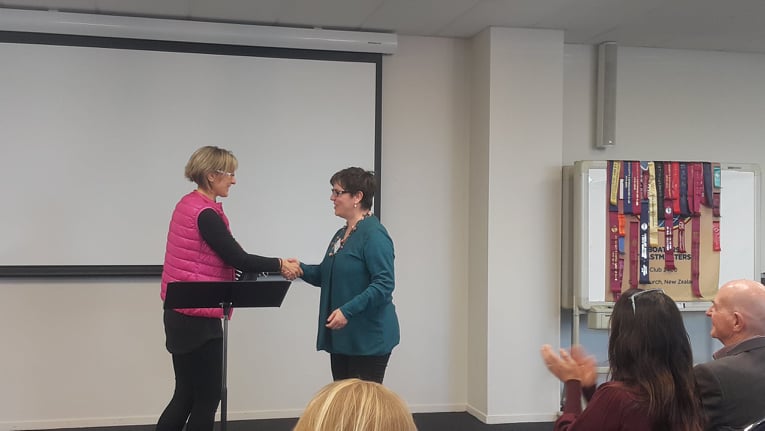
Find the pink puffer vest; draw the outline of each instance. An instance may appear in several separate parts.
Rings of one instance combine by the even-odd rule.
[[[171,219],[162,276],[161,293],[161,299],[165,299],[168,283],[175,281],[232,281],[235,277],[234,268],[226,264],[209,246],[202,238],[198,228],[197,219],[200,212],[205,209],[211,208],[219,214],[228,228],[229,222],[223,211],[222,204],[211,200],[197,191],[193,191],[182,198],[176,206]],[[192,316],[222,318],[222,308],[200,308],[198,309],[181,309],[175,310],[181,313]]]

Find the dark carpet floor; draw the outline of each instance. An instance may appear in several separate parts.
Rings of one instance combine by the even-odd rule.
[[[553,429],[553,423],[547,423],[502,424],[487,425],[465,412],[446,412],[444,413],[417,413],[413,415],[419,431],[548,431]],[[297,421],[296,418],[283,419],[252,420],[242,421],[228,421],[227,426],[227,431],[291,431]],[[54,431],[153,431],[154,425],[142,425],[140,426],[123,426],[107,427],[60,429]],[[219,424],[216,424],[215,431],[219,431]]]

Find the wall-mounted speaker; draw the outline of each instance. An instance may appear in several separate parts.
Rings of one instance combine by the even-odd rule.
[[[615,146],[616,102],[617,62],[617,44],[614,42],[604,42],[598,45],[597,60],[596,105],[596,135],[595,146],[598,148],[609,148]]]

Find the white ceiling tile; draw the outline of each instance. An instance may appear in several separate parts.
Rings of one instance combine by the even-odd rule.
[[[629,22],[666,2],[662,0],[643,0],[639,2],[628,0],[568,0],[560,5],[557,9],[549,10],[535,26],[542,28],[560,29],[565,31],[565,38],[567,43],[582,44],[603,42],[600,35],[622,26],[624,22]]]
[[[480,0],[386,0],[368,19],[364,24],[364,28],[373,28],[391,30],[403,35],[436,35],[440,29],[448,25],[458,17],[477,4]]]
[[[379,7],[383,0],[294,0],[294,7],[283,10],[279,18],[279,23],[287,25],[294,24],[309,24],[317,27],[351,29],[359,29],[368,17]]]
[[[168,17],[188,17],[189,11],[189,5],[188,0],[164,0],[160,1],[152,0],[132,0],[128,1],[120,0],[97,0],[96,5],[98,11],[108,13],[145,16]]]
[[[232,22],[262,24],[273,24],[277,22],[277,19],[283,7],[295,1],[292,0],[189,0],[190,6],[190,14],[192,18],[203,20],[220,20],[228,22]]]
[[[596,44],[605,40],[614,40],[621,45],[754,52],[765,52],[765,0],[438,0],[0,0],[0,8],[51,9],[69,12],[118,14],[258,24],[272,24],[330,28],[390,31],[403,35],[471,37],[489,26],[560,29],[564,31],[566,43]]]
[[[481,0],[451,23],[438,31],[438,35],[456,37],[471,37],[486,28],[494,26],[503,27],[514,27],[527,28],[534,27],[536,23],[542,19],[548,11],[557,7],[566,0]]]
[[[62,0],[58,1],[48,0],[5,0],[0,1],[0,5],[4,7],[26,9],[45,9],[65,11],[88,12],[96,10],[96,0]]]
[[[765,35],[762,25],[765,20],[765,12],[760,2],[746,1],[735,1],[737,7],[732,9],[722,2],[706,0],[683,0],[675,2],[669,2],[629,21],[622,22],[620,26],[608,32],[608,37],[625,45],[655,47],[721,50],[752,50],[750,42],[753,38],[761,41]],[[761,44],[758,50],[762,52],[765,46]]]

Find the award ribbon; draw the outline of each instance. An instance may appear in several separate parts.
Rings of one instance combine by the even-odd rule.
[[[630,288],[637,288],[639,284],[638,272],[638,268],[640,252],[639,248],[640,244],[639,239],[640,223],[635,220],[630,221],[629,234],[629,258],[630,278],[629,280]]]
[[[649,243],[651,247],[658,247],[660,244],[658,238],[658,204],[659,206],[657,195],[655,166],[653,162],[648,162],[648,187],[647,187],[649,206]]]
[[[676,269],[674,261],[673,229],[673,214],[672,199],[665,197],[664,202],[664,230],[665,244],[664,248],[665,250],[664,254],[665,260],[665,270],[672,271]]]

